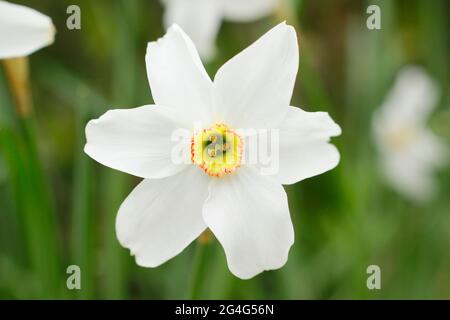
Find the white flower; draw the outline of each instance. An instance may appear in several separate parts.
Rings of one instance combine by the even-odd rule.
[[[0,59],[20,57],[29,55],[38,50],[54,42],[55,29],[50,18],[33,9],[23,6],[14,4],[0,0]]]
[[[446,155],[446,147],[441,140],[428,129],[426,121],[438,103],[438,89],[432,79],[419,67],[409,66],[400,71],[393,87],[387,96],[383,104],[375,114],[373,120],[373,129],[375,141],[380,154],[380,164],[387,182],[401,194],[417,202],[421,202],[429,200],[436,190],[436,184],[432,175],[434,170],[445,163]]]
[[[156,105],[130,109],[109,111],[97,120],[90,121],[86,128],[87,143],[84,150],[87,154],[104,165],[144,178],[120,207],[116,222],[116,230],[119,241],[135,255],[137,264],[148,267],[156,267],[179,253],[207,228],[211,230],[224,248],[230,270],[237,276],[244,279],[250,278],[264,270],[277,269],[285,264],[289,250],[294,241],[294,232],[289,212],[287,197],[281,184],[290,184],[322,173],[335,167],[339,161],[339,154],[336,148],[328,142],[330,137],[341,134],[339,126],[324,112],[307,112],[289,105],[298,69],[298,47],[295,29],[282,23],[271,30],[249,47],[222,66],[212,82],[204,69],[194,45],[182,29],[174,24],[163,38],[148,45],[146,60],[149,82]],[[235,128],[279,128],[280,171],[272,176],[262,176],[256,166],[241,164],[243,137],[236,133]],[[180,127],[189,130],[192,144],[188,147],[193,156],[189,163],[177,164],[171,161],[173,145],[170,135]],[[202,144],[215,143],[216,150],[225,150],[221,156]],[[232,147],[216,141],[227,133],[226,144],[236,142]],[[195,122],[206,124],[201,130],[195,131]],[[217,160],[221,157],[229,157],[230,162],[222,163]],[[205,154],[202,162],[201,151]]]
[[[270,14],[274,9],[277,4],[278,0],[161,0],[165,7],[164,21],[166,28],[175,23],[181,26],[194,42],[201,56],[207,59],[213,57],[215,46],[215,40],[223,19],[235,22],[250,22],[258,19]]]

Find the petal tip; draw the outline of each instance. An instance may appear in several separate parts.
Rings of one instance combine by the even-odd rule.
[[[294,240],[292,240],[287,249],[285,254],[275,263],[268,264],[265,266],[261,266],[260,270],[249,272],[243,272],[234,268],[227,262],[228,267],[231,273],[237,277],[243,280],[249,280],[255,277],[264,272],[269,271],[275,271],[280,269],[285,266],[288,260],[290,250],[294,243]]]
[[[49,36],[48,43],[49,45],[54,43],[55,42],[55,38],[56,36],[57,30],[51,19],[50,18],[49,27]]]

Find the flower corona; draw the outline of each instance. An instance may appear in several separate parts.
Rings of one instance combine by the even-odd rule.
[[[222,123],[217,123],[210,127],[198,130],[192,135],[191,152],[191,161],[209,175],[215,177],[220,177],[233,172],[240,167],[243,158],[244,142],[242,137],[226,125]]]

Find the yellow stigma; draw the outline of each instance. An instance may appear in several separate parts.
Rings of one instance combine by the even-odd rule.
[[[218,123],[208,128],[204,128],[193,133],[191,148],[191,157],[192,163],[198,166],[206,173],[211,176],[220,177],[233,172],[241,165],[243,154],[243,139],[234,131],[222,123]]]

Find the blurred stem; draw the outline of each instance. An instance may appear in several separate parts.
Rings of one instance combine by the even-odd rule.
[[[113,48],[113,52],[112,65],[114,66],[112,83],[113,101],[113,105],[121,107],[132,105],[136,103],[137,83],[137,68],[139,64],[136,62],[137,50],[135,35],[137,34],[136,29],[136,25],[138,18],[139,9],[137,1],[115,1],[113,6],[111,6],[111,14],[115,17],[115,40]],[[104,267],[106,280],[104,288],[104,296],[110,299],[118,299],[126,297],[127,292],[126,287],[126,252],[120,245],[117,240],[115,233],[115,220],[120,205],[130,191],[129,188],[129,177],[125,174],[108,169],[104,178],[105,187],[104,188],[105,192],[104,196],[106,213],[105,218],[105,259],[106,264]]]
[[[11,160],[10,166],[17,178],[16,189],[18,204],[26,237],[27,250],[31,264],[36,276],[41,298],[57,298],[60,289],[61,272],[59,259],[56,217],[54,210],[48,183],[39,159],[34,124],[32,114],[32,102],[29,81],[29,67],[27,57],[12,59],[7,59],[3,61],[11,94],[14,99],[20,134],[10,146]]]
[[[105,208],[106,213],[105,218],[105,245],[104,252],[105,264],[103,267],[105,275],[104,290],[103,295],[108,299],[121,299],[126,298],[126,286],[125,263],[124,259],[125,255],[125,251],[118,243],[115,232],[115,219],[121,203],[126,198],[128,177],[121,173],[115,172],[110,170],[104,177],[104,184],[105,194],[103,198],[106,199]]]
[[[279,0],[278,7],[275,13],[276,17],[281,21],[285,21],[286,20],[288,24],[295,25],[293,26],[297,29],[299,27],[298,23],[297,14],[301,7],[302,1],[298,0]]]
[[[447,88],[449,77],[449,63],[448,54],[449,56],[450,43],[448,35],[449,30],[448,25],[449,18],[448,1],[443,0],[427,1],[422,0],[418,1],[419,23],[419,43],[427,43],[421,47],[421,53],[425,59],[425,63],[432,73],[442,84],[443,88]]]
[[[18,113],[19,118],[26,118],[30,116],[32,111],[31,95],[30,91],[29,80],[29,61],[27,57],[18,57],[20,58],[5,59],[3,62],[6,74],[7,79],[10,85],[11,92],[14,99],[17,115]]]
[[[189,298],[193,300],[197,300],[201,296],[200,293],[203,287],[204,277],[206,269],[206,254],[208,243],[202,240],[202,234],[197,241],[196,254],[194,260],[192,276],[192,280],[191,287],[189,293]]]
[[[91,160],[83,153],[84,139],[84,132],[86,124],[89,118],[87,103],[88,89],[81,85],[77,91],[78,101],[79,101],[76,116],[76,130],[78,138],[75,153],[76,157],[75,162],[73,195],[72,223],[71,236],[71,253],[72,263],[80,266],[83,275],[82,290],[75,292],[79,298],[85,299],[89,299],[93,298],[94,286],[93,264],[92,259],[93,255],[92,234],[91,186],[92,182],[90,178],[92,171]]]

